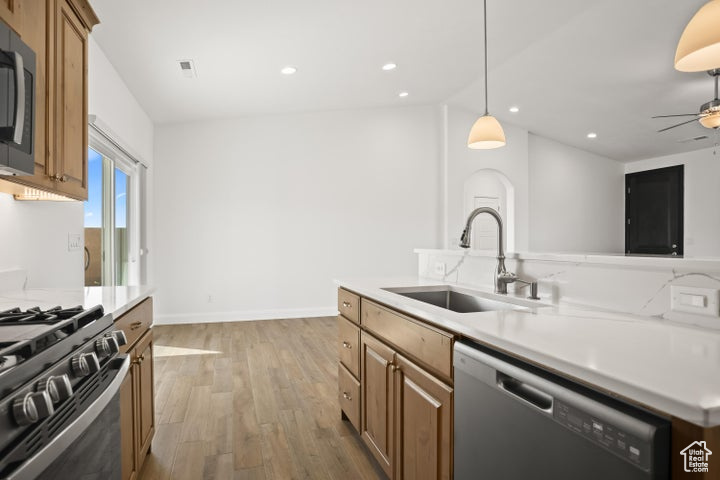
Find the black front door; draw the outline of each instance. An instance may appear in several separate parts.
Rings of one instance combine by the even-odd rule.
[[[626,254],[678,255],[683,255],[683,229],[684,165],[626,174]]]

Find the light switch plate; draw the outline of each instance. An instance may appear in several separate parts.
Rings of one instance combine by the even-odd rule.
[[[81,235],[77,234],[69,233],[68,236],[68,252],[77,251],[82,248],[82,242]]]
[[[671,309],[674,311],[690,313],[714,317],[720,317],[720,290],[713,289],[683,286],[671,286]]]

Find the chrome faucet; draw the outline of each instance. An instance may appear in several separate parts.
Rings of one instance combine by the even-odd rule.
[[[475,218],[479,215],[485,213],[491,215],[496,221],[498,225],[498,242],[497,265],[494,281],[495,293],[502,294],[507,294],[507,285],[516,281],[530,286],[531,292],[529,298],[534,299],[538,299],[537,294],[537,282],[529,282],[518,278],[515,273],[506,271],[504,249],[503,221],[501,217],[495,209],[487,207],[481,207],[472,211],[467,220],[465,228],[462,233],[459,246],[462,248],[470,248],[470,244],[472,225]]]

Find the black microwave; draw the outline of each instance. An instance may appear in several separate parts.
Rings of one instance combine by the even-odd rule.
[[[35,85],[36,61],[35,54],[5,22],[0,21],[0,175],[25,175],[34,173],[34,141]]]

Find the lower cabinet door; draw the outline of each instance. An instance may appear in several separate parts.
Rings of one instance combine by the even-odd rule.
[[[452,480],[452,419],[453,389],[405,358],[398,354],[395,359],[398,367],[395,375],[397,448],[395,478],[409,480]]]
[[[120,412],[121,434],[121,466],[122,470],[121,475],[122,480],[135,480],[137,476],[136,452],[134,412],[134,375],[135,369],[133,365],[120,387]]]
[[[375,458],[389,477],[393,478],[394,456],[394,394],[393,377],[395,352],[365,332],[361,333],[361,379],[362,383],[361,422],[361,437]]]
[[[150,329],[137,344],[136,351],[136,359],[137,363],[135,367],[138,373],[137,385],[138,385],[137,421],[138,437],[138,456],[137,465],[141,466],[146,455],[150,448],[154,432],[154,412],[153,359],[153,333]]]

